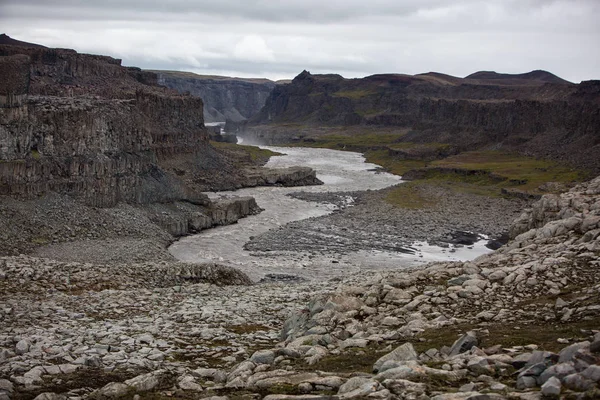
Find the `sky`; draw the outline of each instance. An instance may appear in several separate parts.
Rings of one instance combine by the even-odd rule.
[[[148,69],[180,70],[206,74],[277,79],[291,79],[305,69],[313,73],[337,73],[349,78],[361,77],[379,73],[399,73],[414,74],[432,71],[463,77],[474,72],[484,70],[508,73],[521,73],[542,68],[572,82],[600,78],[600,0],[247,0],[243,1],[223,0],[0,0],[0,31],[15,39],[37,43],[50,47],[72,48],[80,52],[109,55],[123,60],[123,64]]]

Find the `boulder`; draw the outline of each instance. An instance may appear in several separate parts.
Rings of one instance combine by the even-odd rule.
[[[409,361],[418,359],[418,355],[414,349],[411,343],[406,343],[396,348],[396,349],[391,352],[383,356],[376,361],[373,367],[373,372],[378,372],[381,367],[385,362],[389,360],[398,361]]]
[[[470,331],[454,342],[452,346],[448,355],[451,357],[461,353],[463,353],[469,350],[474,346],[478,345],[478,340],[475,333],[472,331]]]

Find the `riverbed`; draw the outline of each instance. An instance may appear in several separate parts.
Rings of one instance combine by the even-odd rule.
[[[266,232],[281,227],[290,222],[327,215],[339,208],[334,204],[310,202],[293,198],[287,195],[299,191],[320,193],[329,192],[351,192],[381,189],[403,183],[400,177],[384,172],[375,164],[366,163],[364,157],[358,153],[324,149],[276,147],[263,147],[286,155],[271,158],[265,167],[280,168],[292,166],[306,166],[315,169],[323,185],[287,188],[283,187],[266,187],[248,188],[232,192],[206,193],[213,199],[241,196],[253,196],[264,212],[241,220],[237,224],[210,229],[175,242],[169,249],[170,253],[179,260],[190,262],[218,262],[233,266],[243,271],[256,281],[268,275],[291,276],[306,279],[318,279],[337,276],[362,270],[410,268],[429,261],[441,261],[468,260],[490,251],[485,245],[487,241],[481,240],[472,246],[452,247],[431,246],[424,242],[412,242],[397,251],[363,250],[340,254],[317,254],[298,251],[270,251],[252,252],[244,249],[244,244],[253,238]],[[351,207],[353,199],[348,195],[343,206]]]

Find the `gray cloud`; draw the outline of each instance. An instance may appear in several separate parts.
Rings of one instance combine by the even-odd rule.
[[[464,76],[477,70],[494,70],[514,73],[544,68],[572,81],[599,78],[600,55],[597,49],[600,33],[597,17],[600,13],[600,3],[596,0],[369,0],[291,0],[276,2],[265,0],[236,1],[232,0],[206,1],[106,0],[102,1],[64,0],[0,0],[0,24],[11,37],[55,47],[70,47],[79,51],[106,54],[122,58],[125,64],[143,67],[188,70],[201,73],[291,78],[305,68],[314,72],[335,72],[352,77],[384,72],[417,73],[431,70]]]

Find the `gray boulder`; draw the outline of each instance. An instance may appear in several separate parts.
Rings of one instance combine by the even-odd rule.
[[[463,335],[462,337],[455,341],[450,350],[449,355],[451,357],[461,353],[463,353],[469,350],[473,347],[478,345],[478,340],[476,336],[475,332],[471,331]]]
[[[383,356],[376,361],[373,367],[373,372],[378,372],[383,365],[387,361],[412,361],[418,359],[418,355],[411,343],[406,343],[396,348],[396,349],[391,352]]]
[[[551,377],[541,386],[541,392],[543,396],[551,398],[558,398],[560,394],[561,390],[561,381],[555,377]]]

